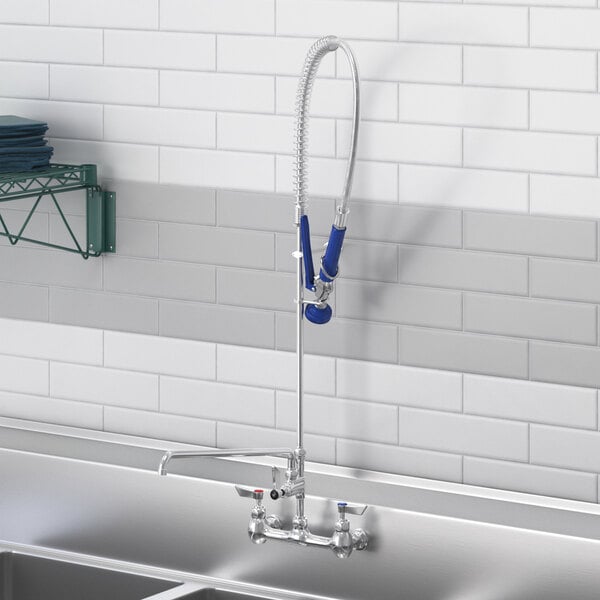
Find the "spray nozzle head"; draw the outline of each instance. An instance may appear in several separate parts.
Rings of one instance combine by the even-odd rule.
[[[308,304],[305,309],[305,315],[307,319],[311,322],[315,324],[325,324],[329,322],[332,316],[332,310],[330,306],[326,303],[322,308],[315,304]]]

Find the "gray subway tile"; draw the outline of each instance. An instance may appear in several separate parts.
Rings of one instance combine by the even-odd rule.
[[[367,441],[396,444],[398,439],[397,416],[397,408],[391,405],[370,403],[344,399],[319,396],[306,395],[304,399],[304,424],[306,431],[311,433]],[[277,397],[276,424],[279,429],[295,429],[297,418],[297,408],[296,397],[294,393],[277,391]]]
[[[283,447],[294,448],[296,444],[296,432],[228,423],[217,422],[217,447],[222,448],[259,447]],[[308,449],[307,460],[331,464],[335,464],[335,438],[310,434],[305,434],[305,444]]]
[[[538,297],[600,303],[600,264],[575,261],[567,261],[548,259],[541,259],[531,258],[531,294]]]
[[[215,193],[214,189],[129,181],[108,180],[102,183],[106,189],[116,192],[117,196],[117,217],[145,220],[213,225],[215,221]]]
[[[596,473],[600,472],[600,433],[575,429],[554,427],[539,425],[531,425],[531,463],[555,467],[587,471]]]
[[[477,291],[505,293],[509,294],[524,295],[528,294],[528,261],[527,257],[434,248],[401,247],[399,253],[399,281],[403,283]]]
[[[597,393],[595,389],[590,389],[528,381],[522,381],[496,377],[464,375],[464,412],[478,415],[573,427],[596,429],[597,419]]]
[[[340,261],[339,271],[342,278],[347,278],[387,282],[396,282],[398,271],[398,251],[396,245],[354,241],[345,241]],[[276,239],[276,268],[282,271],[291,272],[296,270],[296,262],[292,255],[295,250],[296,242],[295,236],[291,235],[277,234]],[[327,240],[326,237],[313,236],[312,240],[313,258],[315,269],[319,268],[321,258],[323,254],[323,247]]]
[[[216,446],[216,422],[189,417],[113,407],[104,407],[104,431],[129,435],[139,436],[205,446]]]
[[[464,232],[465,248],[523,254],[593,260],[596,258],[596,223],[591,221],[563,219],[522,215],[501,214],[486,212],[465,212],[464,221]]]
[[[462,300],[460,292],[394,284],[365,283],[343,280],[339,280],[336,293],[337,301],[337,314],[341,317],[366,320],[429,326],[443,328],[458,329],[462,328]]]
[[[295,213],[294,204],[296,199],[292,196],[286,195],[224,190],[217,190],[217,224],[224,227],[241,228],[264,231],[287,232],[292,234],[295,230]],[[309,204],[310,226],[312,234],[319,235],[328,235],[334,215],[334,199],[315,199],[311,198]]]
[[[344,439],[337,439],[337,464],[346,467],[391,473],[460,483],[462,479],[462,456],[451,454],[389,445],[370,443]]]
[[[32,283],[89,289],[102,289],[102,261],[97,259],[85,261],[78,255],[61,251],[37,248],[0,247],[0,262],[2,266],[2,279],[15,283]]]
[[[306,321],[304,345],[306,352],[324,355],[387,362],[397,362],[397,326],[341,319],[334,317],[331,322],[326,325],[315,325]],[[295,315],[277,314],[276,322],[277,344],[277,349],[284,350],[295,350]]]
[[[401,327],[399,334],[399,363],[408,365],[519,378],[526,378],[528,374],[528,342],[523,340],[421,328]]]
[[[530,344],[530,374],[532,380],[542,381],[589,387],[600,387],[600,348],[594,348],[572,345],[533,341]]]
[[[119,218],[116,222],[116,251],[118,255],[139,257],[154,258],[158,258],[158,223],[147,221]]]
[[[265,348],[273,348],[275,341],[275,321],[273,312],[230,307],[164,300],[159,300],[160,313],[159,324],[160,334],[165,336],[216,342]]]
[[[462,244],[462,219],[460,210],[437,208],[432,208],[398,205],[352,202],[348,227],[348,235],[350,239],[356,239],[421,245],[430,245],[459,248]]]
[[[416,409],[399,408],[399,438],[401,446],[409,446],[453,453],[511,460],[524,461],[528,459],[528,424],[458,414]]]
[[[464,483],[466,484],[527,493],[582,501],[597,502],[597,486],[596,475],[588,473],[576,473],[566,470],[485,459],[464,457]]]
[[[47,286],[5,283],[0,283],[0,317],[41,321],[47,321],[49,317],[48,298],[49,293]]]
[[[196,262],[216,265],[246,267],[260,269],[274,269],[274,234],[270,233],[250,231],[246,230],[167,223],[161,223],[159,230],[159,253],[161,258],[180,261]]]
[[[586,344],[596,344],[596,306],[584,304],[558,302],[550,300],[535,300],[527,298],[513,298],[505,296],[496,296],[485,294],[464,294],[464,330],[475,332]]]
[[[201,301],[202,302],[214,302],[216,297],[215,284],[215,268],[210,266],[164,261],[111,257],[104,260],[104,284],[105,290],[110,291],[154,297]]]
[[[294,275],[267,271],[244,270],[220,268],[217,272],[217,302],[221,304],[287,311],[295,311],[295,279]]]
[[[56,323],[140,333],[158,334],[158,300],[119,294],[100,292],[88,292],[74,289],[50,288],[50,321]]]

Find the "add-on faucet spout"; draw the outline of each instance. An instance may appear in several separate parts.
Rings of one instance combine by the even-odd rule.
[[[194,451],[166,451],[160,462],[158,471],[159,475],[163,476],[168,475],[167,466],[173,459],[192,458],[197,458],[248,457],[254,457],[267,456],[284,457],[288,459],[288,464],[293,468],[296,462],[296,454],[293,450],[285,448],[251,448],[247,449],[218,450]]]

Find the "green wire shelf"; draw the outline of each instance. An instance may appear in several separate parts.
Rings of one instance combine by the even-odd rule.
[[[19,241],[23,241],[79,254],[85,259],[97,257],[106,252],[116,252],[116,193],[102,190],[97,181],[97,166],[91,164],[77,165],[53,164],[46,168],[29,172],[0,174],[0,203],[27,198],[36,198],[18,232],[11,233],[0,211],[0,236],[7,237],[12,245],[16,245]],[[26,237],[25,232],[33,216],[39,208],[41,200],[46,196],[50,197],[74,245],[66,246]],[[78,190],[86,190],[86,238],[83,243],[78,240],[57,198],[59,194]]]

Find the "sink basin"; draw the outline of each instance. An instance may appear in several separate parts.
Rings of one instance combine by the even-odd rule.
[[[265,597],[246,594],[242,594],[238,593],[221,590],[213,588],[206,588],[181,597],[177,600],[266,600]]]
[[[170,581],[101,568],[87,566],[12,552],[0,552],[0,599],[9,600],[141,600],[176,587],[181,582]]]

